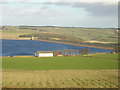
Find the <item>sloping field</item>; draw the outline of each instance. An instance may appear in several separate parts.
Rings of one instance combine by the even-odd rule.
[[[5,30],[7,31],[3,30],[5,31],[0,31],[0,34],[2,34],[1,39],[17,39],[19,35],[26,34],[31,34],[36,32],[37,33],[39,31],[27,30],[22,30],[14,29],[16,30],[12,29],[14,30]]]
[[[91,55],[91,56],[99,58],[107,59],[118,60],[118,55],[120,54],[95,54]]]
[[[41,32],[43,35],[43,33],[47,33],[47,35],[54,34],[59,35],[57,34],[70,36],[74,37],[79,38],[85,41],[93,41],[108,42],[118,42],[118,36],[115,31],[114,29],[104,28],[85,28],[77,27],[79,28],[72,27],[74,28],[70,27],[72,28],[61,27],[55,28],[57,27],[26,27],[28,26],[23,27],[25,26],[21,27],[11,26],[9,27],[3,28],[2,32],[1,31],[0,33],[2,33],[2,37],[4,39],[14,39],[18,38],[19,35],[30,34],[40,34],[41,36]],[[7,30],[5,29],[7,28]]]
[[[110,69],[117,69],[118,67],[118,60],[110,59],[102,58],[88,57],[74,56],[70,56],[72,57],[53,57],[47,58],[31,57],[4,57],[2,61],[3,68],[6,69],[10,69],[27,70],[82,70],[84,69],[93,70]]]
[[[3,70],[3,84],[2,82],[3,88],[118,88],[118,74],[117,70],[47,70],[49,71],[45,70],[39,71],[41,70],[35,71],[31,71],[13,70]]]

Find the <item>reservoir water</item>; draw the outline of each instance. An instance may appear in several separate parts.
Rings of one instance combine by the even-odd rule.
[[[79,49],[88,48],[88,47],[75,46],[73,45],[62,44],[47,42],[40,41],[26,40],[8,40],[2,39],[2,55],[0,56],[8,56],[23,55],[34,55],[34,52],[37,51],[52,51],[57,50],[72,49]],[[89,48],[90,52],[91,53],[99,53],[106,52],[110,52],[113,50],[109,50],[94,48]]]

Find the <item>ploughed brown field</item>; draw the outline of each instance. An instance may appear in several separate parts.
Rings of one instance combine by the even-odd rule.
[[[118,88],[118,71],[116,70],[27,70],[17,70],[7,69],[3,69],[3,74],[2,72],[3,78],[2,87],[5,88]]]

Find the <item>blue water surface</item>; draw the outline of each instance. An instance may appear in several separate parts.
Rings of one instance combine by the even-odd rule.
[[[40,41],[26,40],[8,40],[2,39],[2,56],[8,56],[23,55],[34,55],[34,52],[37,51],[52,51],[56,50],[71,49],[79,49],[88,48],[88,47],[75,46],[73,45],[62,44],[47,42]],[[108,52],[112,52],[112,50],[99,49],[95,48],[89,48],[90,52],[91,53],[99,53]]]

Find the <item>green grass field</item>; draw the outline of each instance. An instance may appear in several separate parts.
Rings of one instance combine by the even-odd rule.
[[[114,60],[114,58],[108,59],[109,58],[105,58],[101,59],[103,58],[89,57],[73,56],[69,57],[51,57],[46,58],[32,57],[4,57],[2,61],[3,68],[7,69],[11,69],[26,70],[77,70],[75,69],[80,70],[87,69],[91,70],[110,69],[117,69],[118,67],[118,60]],[[113,55],[112,56],[112,57],[117,55],[115,54]]]
[[[103,58],[110,59],[118,60],[118,54],[92,54],[94,55],[89,55],[95,57],[102,58],[105,59]]]

